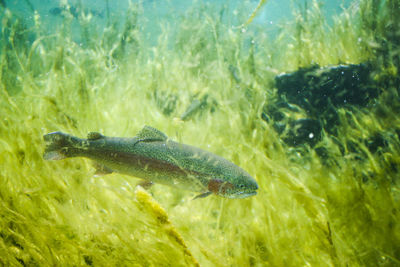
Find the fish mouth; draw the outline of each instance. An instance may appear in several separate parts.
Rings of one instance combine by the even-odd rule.
[[[236,193],[231,197],[234,198],[246,198],[257,194],[257,192],[255,191],[241,191]]]

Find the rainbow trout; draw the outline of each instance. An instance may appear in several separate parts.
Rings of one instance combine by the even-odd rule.
[[[236,165],[221,157],[196,147],[183,144],[170,140],[165,134],[154,128],[145,126],[134,138],[107,137],[95,132],[89,133],[87,139],[82,139],[60,132],[55,132],[44,135],[44,140],[46,144],[44,159],[49,160],[58,160],[70,157],[86,157],[91,159],[101,166],[103,170],[108,170],[141,178],[149,182],[159,183],[195,192],[202,193],[195,198],[204,197],[213,194],[228,198],[243,198],[255,195],[258,188],[257,182],[245,171]]]

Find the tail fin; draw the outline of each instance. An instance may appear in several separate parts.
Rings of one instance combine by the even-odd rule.
[[[75,156],[77,150],[74,146],[78,143],[80,139],[71,135],[60,132],[55,132],[44,135],[43,138],[46,144],[45,151],[43,157],[46,160],[60,160],[69,157]]]

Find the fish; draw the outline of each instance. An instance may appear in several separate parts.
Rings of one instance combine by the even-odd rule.
[[[60,160],[72,157],[85,157],[95,161],[102,173],[108,173],[115,172],[132,176],[143,179],[144,183],[148,185],[153,183],[166,185],[185,190],[200,193],[193,199],[206,197],[212,194],[227,198],[246,198],[257,194],[258,184],[252,176],[240,167],[222,157],[197,147],[173,141],[167,135],[155,128],[146,125],[136,136],[130,138],[118,137],[108,137],[96,132],[90,132],[85,140],[59,131],[50,133],[43,136],[46,146],[43,156],[44,160]]]

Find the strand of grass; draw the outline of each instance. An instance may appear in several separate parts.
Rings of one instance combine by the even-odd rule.
[[[13,108],[13,109],[18,111],[19,113],[20,111],[20,110],[18,106],[13,100],[8,93],[7,90],[5,90],[4,86],[1,87],[3,87],[1,91],[3,94],[5,99],[8,103],[8,106]]]
[[[9,41],[9,42],[11,46],[11,50],[12,50],[15,57],[17,61],[23,76],[25,77],[23,78],[27,78],[31,85],[36,89],[38,89],[32,78],[28,73],[25,66],[28,66],[29,68],[29,64],[23,64],[23,61],[15,46],[14,40],[16,32],[13,28],[10,34]]]
[[[181,247],[183,252],[187,257],[189,261],[190,265],[196,266],[200,266],[199,264],[190,251],[181,236],[177,231],[170,221],[166,212],[159,204],[156,200],[154,200],[150,194],[139,186],[138,186],[135,193],[137,200],[142,207],[149,213],[150,213],[157,223],[171,239],[175,240],[176,243]]]
[[[33,68],[32,57],[34,56],[35,52],[35,50],[40,46],[38,45],[42,45],[42,41],[45,39],[48,39],[56,37],[56,35],[50,35],[46,36],[41,36],[35,40],[31,46],[31,48],[29,52],[26,64],[26,67],[27,65],[29,69],[31,69]]]
[[[216,48],[217,54],[217,58],[218,66],[221,70],[222,66],[221,65],[223,61],[223,59],[221,56],[221,46],[219,42],[219,38],[217,30],[217,23],[220,23],[220,21],[216,21],[209,16],[209,15],[205,13],[204,15],[205,15],[207,23],[209,24],[212,30],[211,31],[213,36],[214,42]]]
[[[14,37],[13,35],[12,37],[10,33],[10,41],[11,47],[15,56],[15,57],[17,60],[18,64],[20,67],[20,68],[25,75],[26,71],[24,65],[24,63],[23,65],[20,57],[15,46],[14,41]],[[11,32],[14,34],[15,34],[15,32]]]
[[[258,13],[261,8],[267,3],[267,0],[260,0],[260,1],[255,9],[252,13],[247,21],[241,26],[238,28],[243,28],[248,26],[254,19]]]
[[[110,13],[109,0],[105,0],[106,6],[106,13],[107,23],[107,27],[109,27],[111,22],[110,19]]]

